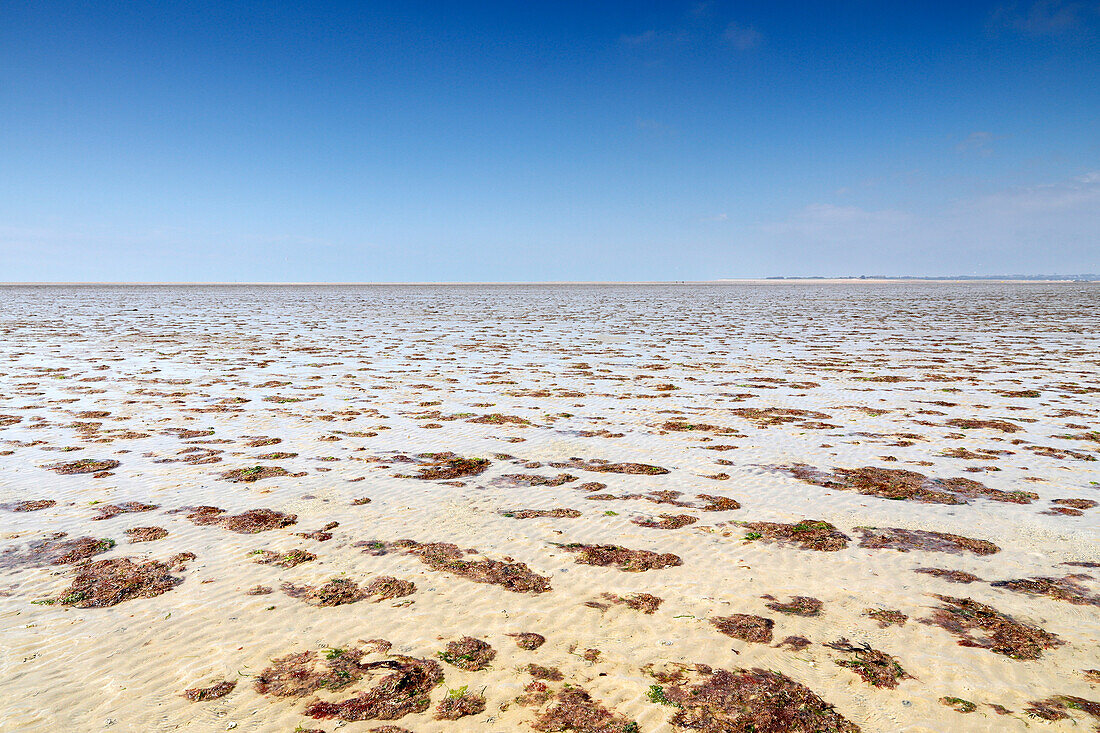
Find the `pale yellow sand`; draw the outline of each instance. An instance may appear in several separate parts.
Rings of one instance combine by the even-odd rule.
[[[34,512],[0,511],[0,548],[22,548],[52,531],[115,539],[118,545],[98,557],[168,558],[182,551],[196,554],[177,587],[162,595],[91,610],[31,602],[60,597],[72,576],[69,566],[9,567],[0,556],[0,730],[120,731],[336,729],[337,722],[306,717],[307,698],[275,698],[255,692],[251,679],[275,657],[384,637],[399,653],[431,659],[451,640],[470,634],[498,650],[490,670],[467,673],[448,664],[432,705],[464,684],[487,698],[486,712],[453,722],[432,720],[432,710],[389,722],[416,731],[528,731],[538,711],[512,702],[531,678],[521,670],[530,662],[552,667],[646,732],[671,731],[674,709],[649,701],[646,665],[676,662],[777,670],[807,686],[865,731],[1085,730],[1099,722],[1071,709],[1071,719],[1048,723],[1026,715],[1028,703],[1059,694],[1100,700],[1100,689],[1080,672],[1100,667],[1100,608],[993,588],[986,581],[1079,574],[1082,587],[1100,594],[1100,569],[1059,565],[1067,561],[1100,561],[1098,507],[1074,516],[1045,514],[1054,498],[1100,499],[1099,289],[1090,285],[884,283],[656,286],[0,288],[0,416],[0,473],[0,502],[53,498],[58,506]],[[820,468],[875,466],[974,479],[994,489],[1037,492],[1030,505],[976,499],[952,506],[885,499],[811,485],[771,468],[797,462]],[[1027,662],[959,644],[946,630],[917,622],[937,605],[933,593],[974,599],[1058,635],[1065,644]],[[402,552],[368,555],[353,542],[403,539],[456,544],[498,559],[508,556],[551,578],[551,593],[516,594],[435,571]],[[418,590],[405,600],[315,608],[280,592],[282,582],[316,584],[341,575],[364,584],[380,574],[413,580]],[[857,525],[935,530],[993,541],[1002,551],[986,557],[859,548]],[[842,552],[818,552],[743,538],[738,521],[797,522],[805,517],[831,522],[853,540]],[[605,543],[678,554],[682,566],[639,573],[576,564],[559,542]],[[911,676],[894,689],[876,689],[833,662],[840,654],[822,645],[842,637],[891,653]],[[363,459],[441,451],[491,459],[490,469],[459,486],[400,477],[416,466]],[[251,535],[191,523],[178,507],[206,504],[236,513],[261,507],[297,514],[295,526]],[[736,612],[775,619],[775,641],[798,634],[814,643],[799,653],[721,636],[707,620]],[[641,462],[671,469],[667,476],[621,475],[549,466],[572,457]],[[576,486],[593,480],[617,496],[673,489],[696,509],[632,499],[592,501]],[[815,596],[825,602],[822,616],[804,619],[767,610],[762,594]],[[762,427],[731,410],[773,407],[819,411],[828,417]],[[655,614],[584,605],[604,594],[651,593],[665,600]],[[40,466],[83,458],[121,460],[110,476],[58,475]],[[255,564],[249,552],[306,548],[319,558],[290,569]],[[218,473],[259,463],[306,475],[232,484]],[[578,479],[554,488],[500,486],[501,474],[562,474]],[[644,529],[629,520],[663,513],[695,515],[699,522],[677,530]],[[239,681],[233,693],[215,701],[190,703],[180,693],[224,679]],[[128,501],[158,504],[159,509],[94,522],[95,506]],[[966,570],[984,579],[966,586],[912,572],[918,566]],[[580,518],[512,519],[502,509],[580,509]],[[164,540],[128,545],[123,530],[152,524],[170,531]],[[883,629],[861,613],[867,608],[901,609],[911,620]],[[1020,432],[948,427],[951,418],[1010,421]],[[734,428],[734,435],[659,429],[669,419]],[[697,493],[736,498],[738,511],[700,512]],[[520,651],[506,634],[529,631],[547,636],[538,651]],[[469,423],[469,417],[496,413],[525,418],[531,425]],[[987,461],[944,457],[944,450],[1008,451]],[[938,702],[945,695],[973,701],[979,709],[964,716]],[[182,463],[195,448],[216,450],[217,463]],[[338,521],[325,543],[293,536]],[[278,445],[249,449],[246,436],[278,436]],[[213,435],[181,439],[175,429],[213,429]],[[348,722],[346,730],[366,731],[384,721]],[[299,454],[284,460],[257,460],[271,450]],[[271,595],[245,595],[257,583],[275,588]],[[1037,389],[1039,397],[1004,397],[1004,393]],[[344,699],[366,683],[320,698]],[[595,664],[581,657],[591,647],[602,652]],[[999,716],[986,703],[1002,704],[1014,714]],[[624,437],[580,437],[601,429]]]

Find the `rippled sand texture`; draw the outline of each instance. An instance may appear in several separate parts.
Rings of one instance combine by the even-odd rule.
[[[432,731],[945,731],[1088,730],[1100,723],[1100,367],[1100,288],[1065,284],[779,284],[662,286],[244,287],[3,287],[0,297],[0,722],[2,730],[247,731],[335,730]]]

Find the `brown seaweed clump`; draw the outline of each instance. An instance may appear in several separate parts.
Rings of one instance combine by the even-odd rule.
[[[124,513],[138,513],[151,511],[159,508],[159,505],[141,503],[143,502],[130,501],[116,505],[112,504],[99,506],[95,507],[99,513],[93,520],[105,520]]]
[[[1028,579],[1021,579],[993,582],[991,586],[1032,595],[1040,595],[1077,605],[1086,605],[1100,607],[1100,595],[1091,593],[1084,587],[1070,578],[1035,577]]]
[[[968,714],[977,710],[977,705],[971,701],[956,697],[945,696],[938,699],[940,703],[962,714]]]
[[[582,513],[578,510],[566,508],[555,508],[557,509],[543,510],[530,509],[518,510],[507,510],[499,512],[503,516],[518,519],[543,518],[575,518],[580,517]]]
[[[555,478],[547,477],[535,474],[505,474],[492,481],[493,485],[508,487],[531,487],[536,486],[555,487],[575,481],[577,477],[567,473],[559,473]]]
[[[741,506],[739,502],[732,498],[706,494],[700,494],[696,497],[707,502],[704,506],[700,507],[701,510],[710,512],[717,511],[727,511],[739,509]]]
[[[439,652],[437,656],[444,661],[454,666],[467,671],[479,671],[487,667],[496,656],[496,652],[487,642],[469,636],[448,643],[444,651]]]
[[[169,534],[167,530],[163,528],[155,526],[147,527],[136,527],[125,530],[124,534],[128,535],[130,543],[154,541],[164,538]]]
[[[402,477],[409,477],[424,480],[451,480],[464,477],[480,475],[490,467],[491,461],[481,458],[464,458],[450,452],[426,453],[417,455],[417,461],[421,466],[417,474],[410,476],[399,475]]]
[[[858,527],[854,530],[861,535],[859,547],[871,549],[892,549],[901,551],[918,550],[933,552],[959,553],[966,551],[982,556],[994,554],[1000,551],[999,547],[991,542],[953,534],[924,530],[913,530],[901,528],[889,528]]]
[[[301,697],[321,689],[335,690],[358,681],[368,669],[393,663],[379,662],[368,664],[361,663],[367,650],[353,649],[329,649],[324,654],[324,659],[315,651],[310,650],[273,659],[272,664],[257,675],[254,684],[255,690],[261,694],[279,697]]]
[[[365,587],[365,591],[375,603],[402,597],[410,595],[416,591],[416,586],[413,582],[399,579],[391,576],[379,576],[373,580]]]
[[[698,518],[690,515],[683,514],[679,515],[661,514],[659,519],[635,517],[631,520],[633,524],[643,527],[661,529],[678,529],[693,524],[698,521]]]
[[[646,550],[634,550],[614,545],[588,545],[577,543],[557,545],[566,551],[579,554],[574,563],[603,567],[614,567],[624,572],[642,572],[653,569],[661,569],[682,565],[682,558],[672,553],[658,553]]]
[[[65,539],[68,535],[64,532],[58,532],[49,535],[42,539],[30,543],[26,548],[20,549],[9,547],[0,552],[0,568],[39,567],[49,565],[59,565],[79,562],[112,549],[116,543],[111,539],[85,536],[74,539]]]
[[[871,609],[869,608],[864,610],[863,615],[876,620],[881,628],[886,628],[893,625],[904,626],[908,619],[907,615],[898,610],[886,609]]]
[[[99,608],[112,606],[136,598],[151,598],[167,592],[183,581],[171,575],[172,564],[152,560],[138,563],[124,557],[89,562],[81,566],[69,587],[56,601],[62,604],[83,608]]]
[[[780,602],[773,596],[765,594],[762,598],[771,602],[764,604],[770,609],[785,614],[806,617],[812,617],[820,615],[823,607],[823,602],[817,598],[802,596],[794,596],[786,603]]]
[[[113,470],[121,465],[119,461],[111,459],[82,459],[74,461],[50,464],[42,467],[53,471],[61,475],[68,475],[92,473],[99,473]]]
[[[586,460],[581,458],[573,457],[566,462],[550,463],[553,468],[572,468],[594,472],[634,475],[662,475],[670,473],[669,469],[654,465],[628,462],[618,463],[612,463],[603,459],[596,459]]]
[[[758,616],[745,614],[735,614],[725,617],[718,617],[711,619],[711,623],[717,630],[723,634],[743,641],[757,643],[767,643],[772,642],[774,621],[770,619]]]
[[[347,721],[376,720],[397,720],[408,714],[421,713],[430,708],[430,692],[443,681],[443,673],[439,664],[432,660],[398,656],[394,660],[386,664],[386,668],[394,670],[379,681],[374,687],[351,698],[338,702],[314,701],[307,706],[305,714],[318,719],[338,718]]]
[[[252,553],[255,555],[254,562],[266,565],[274,565],[285,568],[292,568],[300,564],[312,561],[316,559],[317,555],[301,549],[295,549],[284,553],[275,552],[270,550],[259,550]]]
[[[837,713],[832,705],[824,701],[810,689],[779,672],[757,668],[750,669],[714,670],[700,665],[698,682],[694,685],[676,684],[664,691],[664,697],[679,709],[670,721],[674,725],[705,733],[858,733],[861,729]]]
[[[297,586],[291,583],[284,583],[281,590],[289,596],[300,599],[311,605],[322,607],[330,607],[354,603],[364,599],[368,597],[368,593],[352,580],[344,578],[334,578],[320,586],[313,586],[307,585]]]
[[[850,669],[860,676],[867,683],[876,687],[896,688],[901,680],[911,678],[893,656],[872,648],[868,645],[854,646],[844,637],[835,642],[824,644],[828,647],[844,653],[847,657],[835,660],[837,665]]]
[[[828,552],[838,551],[846,548],[850,538],[830,523],[821,520],[805,519],[795,524],[787,524],[768,522],[750,522],[740,523],[751,532],[745,539],[763,539],[769,541],[795,544],[804,549]]]
[[[215,525],[234,532],[245,534],[251,534],[291,526],[297,522],[297,515],[280,512],[265,508],[248,510],[238,515],[221,516],[226,511],[216,507],[201,506],[192,508],[192,512],[187,515],[194,524],[202,526]]]
[[[474,582],[498,585],[511,592],[524,593],[542,593],[551,590],[549,577],[536,574],[525,563],[487,559],[477,560],[463,560],[464,551],[455,545],[448,543],[419,543],[409,540],[401,540],[392,544],[417,557],[432,569],[450,573]]]
[[[936,594],[943,605],[933,610],[932,618],[921,619],[922,623],[939,626],[957,637],[959,646],[984,648],[1016,660],[1030,660],[1040,658],[1044,650],[1060,646],[1065,643],[1055,635],[1040,628],[1024,624],[990,606],[980,603],[969,598],[958,598]]]
[[[967,584],[977,581],[981,581],[980,577],[966,571],[945,569],[941,568],[930,568],[922,567],[914,570],[914,572],[929,575],[952,583]]]
[[[606,602],[592,600],[585,603],[586,606],[601,610],[607,610],[610,604],[624,605],[631,609],[650,615],[654,613],[663,602],[662,598],[646,593],[639,593],[624,597],[609,593],[604,593],[600,595]]]
[[[830,489],[855,491],[860,494],[895,500],[912,500],[922,502],[954,505],[965,504],[967,498],[982,497],[1001,502],[1028,504],[1039,497],[1034,492],[1020,491],[1003,491],[988,487],[977,481],[961,477],[945,479],[931,478],[914,471],[874,467],[870,466],[850,469],[838,468],[831,473],[800,464],[780,466],[779,470],[808,483]]]
[[[1024,430],[1019,425],[1003,420],[990,420],[970,419],[954,418],[946,421],[945,425],[962,429],[989,429],[996,430],[1007,433],[1014,433]]]
[[[540,634],[532,632],[522,632],[518,633],[506,634],[514,639],[518,648],[532,651],[537,649],[543,645],[546,640],[544,636]]]
[[[192,688],[185,690],[184,695],[190,702],[202,702],[223,697],[233,691],[236,686],[236,681],[225,680],[205,688]]]
[[[234,469],[220,474],[221,478],[234,482],[240,482],[249,483],[268,478],[287,476],[289,472],[282,468],[277,466],[266,466],[256,465],[256,466]]]
[[[51,508],[57,504],[56,500],[42,499],[38,500],[24,500],[5,505],[4,504],[3,508],[13,512],[28,512],[41,510]]]
[[[456,720],[466,716],[479,714],[486,709],[486,700],[482,695],[465,691],[456,690],[439,702],[434,713],[435,720]]]
[[[1032,701],[1025,710],[1028,715],[1048,721],[1055,721],[1071,718],[1067,710],[1082,711],[1095,719],[1094,730],[1100,731],[1100,702],[1090,700],[1076,696],[1056,695],[1039,701]]]
[[[636,723],[612,712],[596,700],[584,689],[576,686],[566,686],[551,697],[545,698],[552,701],[530,726],[535,730],[544,732],[559,731],[575,731],[579,733],[626,733],[639,730]]]

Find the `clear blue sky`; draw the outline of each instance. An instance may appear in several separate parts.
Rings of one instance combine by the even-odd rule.
[[[0,280],[408,281],[702,279],[780,275],[1065,273],[1100,272],[1100,0],[995,2],[439,2],[285,3],[21,2],[0,2]]]

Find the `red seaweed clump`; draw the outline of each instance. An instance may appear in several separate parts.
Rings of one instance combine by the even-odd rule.
[[[575,731],[579,733],[621,733],[638,730],[637,724],[609,710],[599,702],[593,699],[587,691],[577,686],[565,686],[550,697],[544,698],[550,703],[530,725],[534,730],[546,732],[557,731]]]
[[[922,567],[914,570],[914,572],[928,575],[942,579],[948,582],[960,584],[968,584],[977,581],[981,581],[980,577],[966,571],[945,569],[941,568],[930,568]]]
[[[1059,647],[1065,643],[1055,635],[1040,628],[1022,623],[992,607],[967,598],[958,598],[936,594],[942,605],[934,610],[931,618],[921,619],[922,623],[939,626],[957,637],[959,646],[983,648],[1016,660],[1031,660],[1040,658],[1044,650]]]
[[[529,509],[519,510],[506,510],[499,512],[503,516],[518,519],[543,518],[575,518],[580,517],[582,513],[578,510],[567,508],[557,508],[546,510]]]
[[[778,466],[779,470],[808,483],[830,489],[855,491],[860,494],[895,500],[911,500],[920,502],[956,505],[967,503],[966,499],[982,497],[1001,502],[1028,504],[1039,497],[1036,493],[1024,491],[1003,491],[991,488],[975,480],[960,477],[947,479],[930,478],[915,471],[874,467],[870,466],[850,469],[838,468],[831,473],[801,464]]]
[[[216,507],[202,506],[190,508],[193,510],[187,516],[194,524],[202,526],[215,525],[234,532],[245,534],[251,534],[291,526],[297,522],[297,515],[280,512],[265,508],[248,510],[240,514],[223,516],[225,510]]]
[[[43,467],[62,475],[68,475],[92,473],[100,473],[110,471],[122,464],[119,461],[111,459],[81,459],[76,461],[55,463],[44,466]]]
[[[434,570],[450,573],[474,582],[498,585],[508,591],[520,593],[542,593],[551,590],[549,577],[536,574],[525,563],[508,560],[504,561],[490,559],[474,560],[463,559],[464,551],[451,543],[419,543],[409,540],[400,540],[391,545],[418,557],[424,563]]]
[[[513,638],[518,648],[532,651],[537,649],[544,644],[546,640],[544,636],[540,634],[532,632],[522,632],[518,633],[506,634]]]
[[[901,528],[886,528],[858,527],[854,530],[861,535],[859,547],[871,549],[892,549],[902,551],[917,550],[933,552],[959,553],[966,551],[982,556],[994,554],[1000,551],[999,547],[991,542],[953,534],[924,530],[913,530]]]
[[[4,509],[14,512],[28,512],[41,510],[51,508],[57,504],[56,500],[42,499],[37,500],[24,500],[3,505]]]
[[[221,478],[234,482],[250,483],[267,478],[287,476],[289,472],[282,468],[277,466],[266,466],[256,465],[256,466],[234,469],[220,474]]]
[[[1021,579],[993,582],[991,586],[1021,593],[1044,596],[1076,605],[1100,606],[1100,595],[1091,593],[1083,586],[1076,582],[1071,578],[1035,577],[1027,579]]]
[[[810,689],[779,672],[759,668],[727,670],[715,670],[699,665],[696,685],[676,684],[663,691],[664,696],[679,709],[670,721],[674,725],[705,733],[859,733],[860,728],[837,713],[832,705],[824,701]]]
[[[163,528],[155,526],[147,527],[136,527],[125,530],[124,534],[128,536],[131,543],[154,541],[164,538],[169,534],[167,530]]]
[[[643,527],[661,529],[678,529],[692,524],[698,521],[698,518],[691,515],[682,514],[678,515],[665,514],[661,514],[659,519],[636,517],[631,520],[634,524]]]
[[[100,608],[112,606],[136,598],[151,598],[167,592],[183,581],[171,575],[172,564],[152,560],[136,563],[132,559],[123,557],[89,562],[79,567],[76,575],[67,590],[55,600],[61,604],[84,608]]]
[[[614,545],[588,545],[577,543],[557,545],[566,551],[578,554],[574,563],[603,567],[614,567],[624,572],[642,572],[653,569],[661,569],[682,565],[681,557],[671,553],[658,553],[646,550],[634,550]]]
[[[469,636],[448,643],[444,651],[439,652],[437,656],[444,661],[454,666],[467,671],[479,671],[487,667],[496,656],[496,652],[487,642]]]
[[[566,462],[550,463],[553,468],[572,468],[594,472],[636,475],[662,475],[670,473],[669,469],[658,466],[647,464],[625,462],[621,463],[612,463],[603,459],[595,459],[587,460],[575,457]]]
[[[804,519],[796,524],[788,524],[769,522],[742,522],[743,526],[751,531],[744,539],[763,539],[767,541],[795,544],[804,549],[828,552],[838,551],[846,548],[850,538],[830,523],[820,520]]]
[[[792,596],[789,602],[783,603],[773,596],[765,594],[762,598],[769,601],[766,605],[769,609],[789,615],[794,615],[806,617],[812,617],[820,615],[823,607],[823,602],[817,598],[802,596]]]
[[[295,549],[287,552],[276,552],[269,550],[258,550],[253,553],[255,562],[266,565],[273,565],[285,568],[291,568],[303,563],[315,560],[317,556],[314,554],[301,549]]]
[[[105,520],[124,513],[136,513],[152,511],[160,507],[158,505],[141,503],[143,502],[130,501],[116,505],[112,504],[99,506],[95,507],[99,513],[93,520]]]
[[[328,582],[319,586],[302,585],[298,586],[291,583],[284,583],[281,590],[289,596],[300,599],[311,605],[322,607],[330,607],[354,603],[364,599],[368,597],[368,593],[352,580],[344,578],[334,578]]]
[[[774,621],[770,619],[758,616],[746,614],[733,614],[726,617],[718,617],[711,619],[711,623],[718,631],[727,636],[743,641],[757,643],[767,643],[772,642]]]
[[[224,680],[206,688],[192,688],[185,690],[184,695],[190,702],[202,702],[223,697],[233,691],[237,683],[233,681]]]
[[[459,478],[479,475],[485,472],[491,465],[491,461],[483,458],[464,458],[449,452],[419,454],[415,460],[421,466],[417,474],[411,476],[399,475],[404,478],[414,478],[422,480],[451,480]]]
[[[876,620],[881,628],[886,628],[893,625],[904,626],[908,619],[907,615],[898,610],[886,609],[871,609],[869,608],[864,610],[863,615]]]
[[[479,714],[486,709],[486,700],[482,695],[465,691],[456,694],[452,693],[438,703],[434,712],[434,719],[439,720],[456,720],[466,716]]]
[[[913,678],[901,667],[896,658],[879,650],[873,649],[868,645],[854,646],[844,637],[837,641],[824,645],[847,655],[843,658],[834,660],[837,665],[850,669],[857,674],[866,682],[875,687],[896,688],[902,679]]]
[[[430,706],[430,692],[443,681],[443,673],[439,664],[432,660],[398,656],[385,667],[392,670],[370,689],[355,696],[339,702],[314,701],[307,706],[305,714],[318,719],[338,718],[349,722],[365,720],[397,720],[409,714],[425,712]]]

